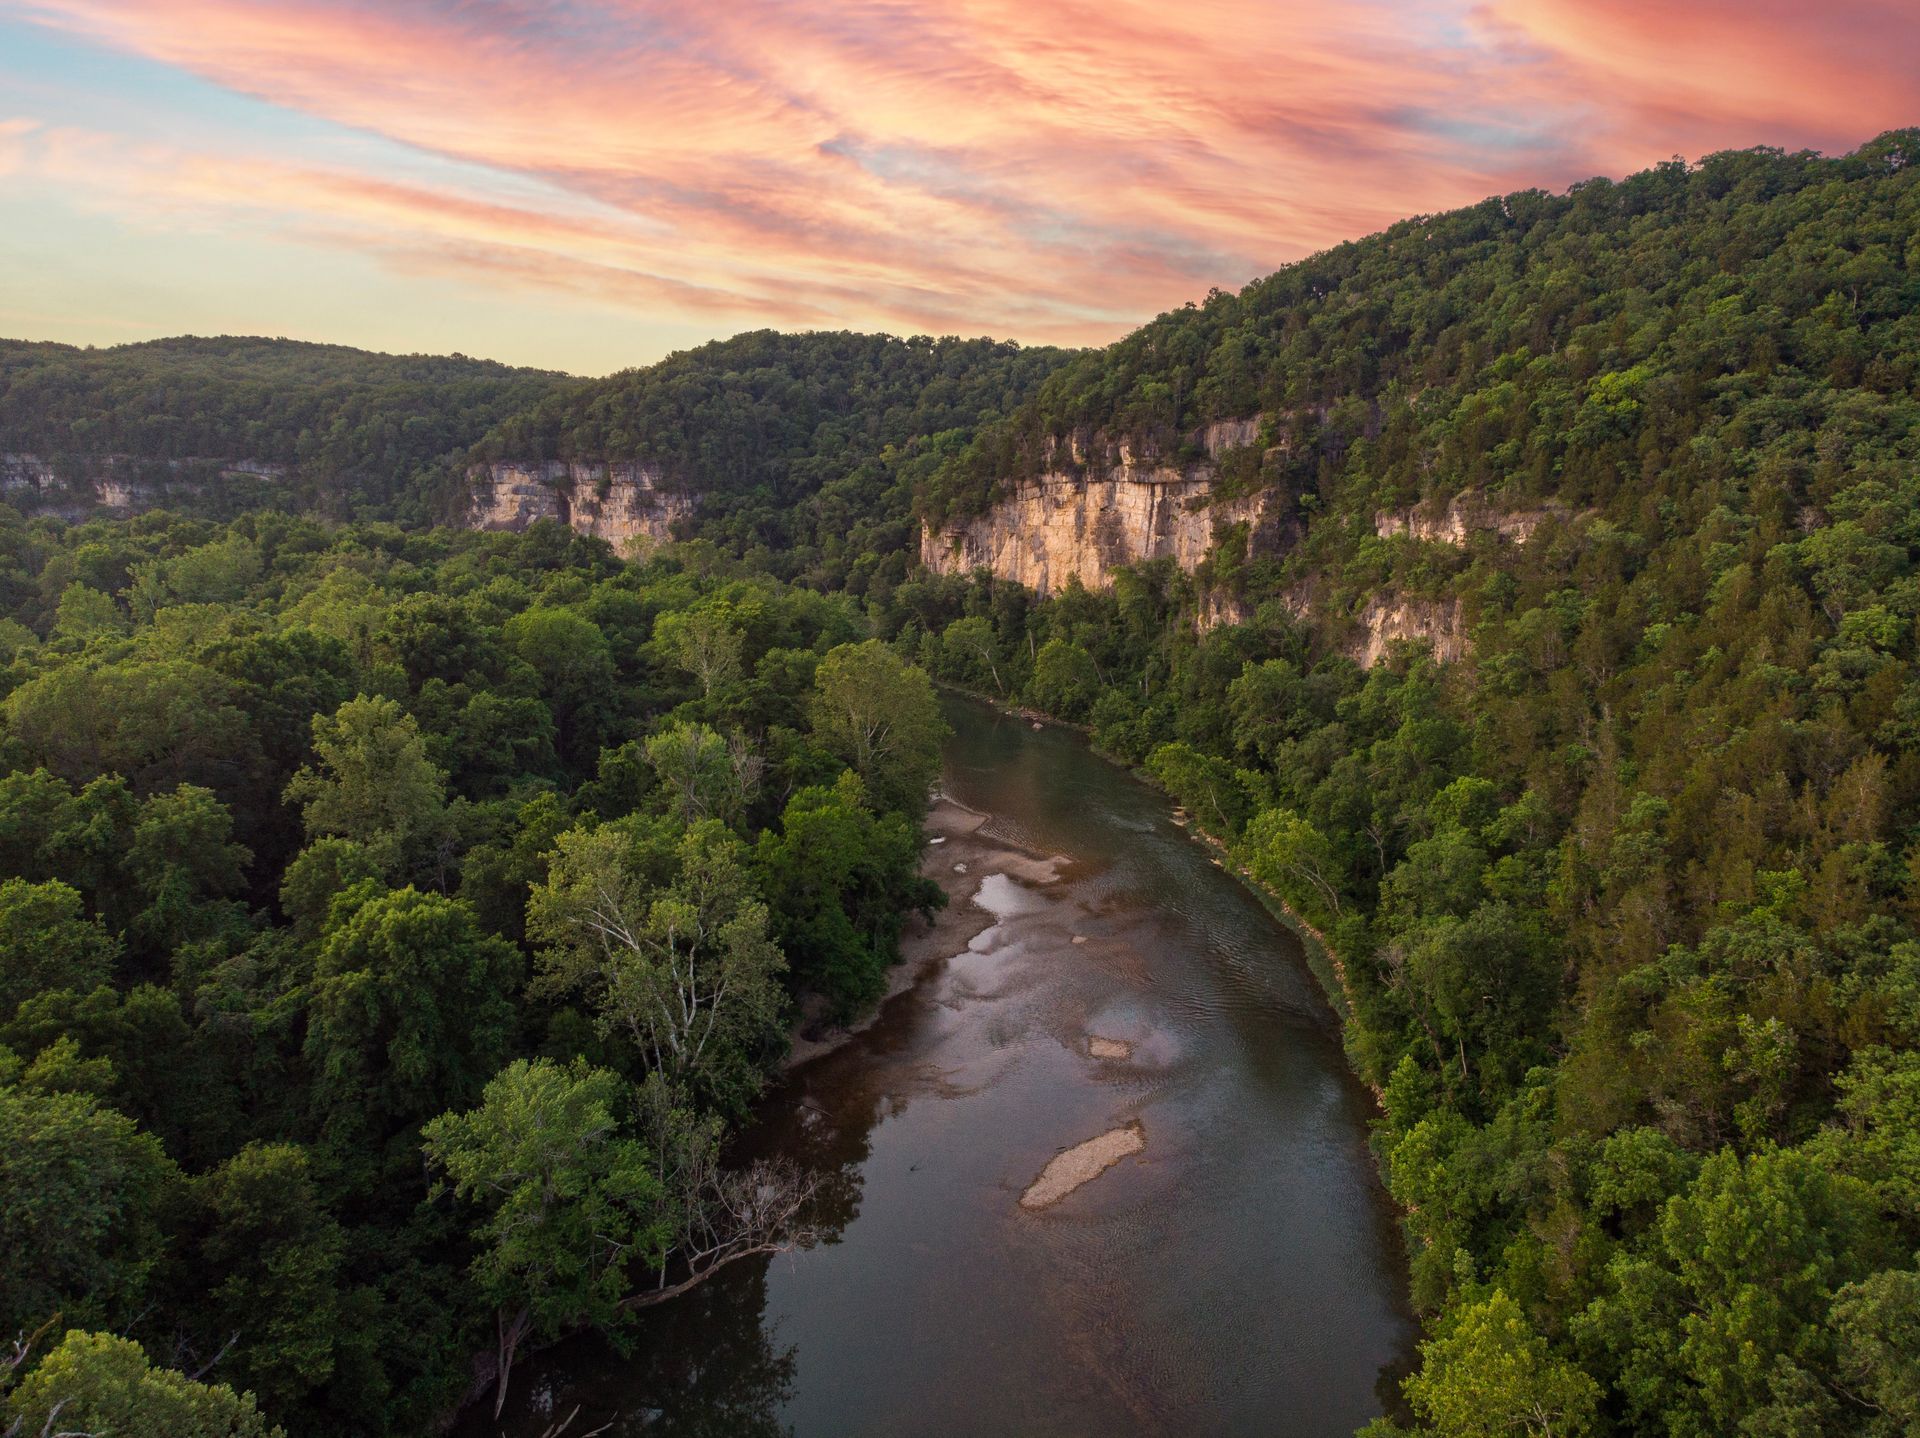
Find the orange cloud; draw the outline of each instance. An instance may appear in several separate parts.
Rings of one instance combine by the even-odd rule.
[[[139,166],[123,163],[127,147],[96,146],[66,173],[97,192],[229,208],[308,239],[356,246],[404,268],[555,291],[616,305],[770,323],[948,329],[1099,341],[1159,309],[1393,220],[1523,185],[1552,184],[1733,144],[1847,146],[1920,116],[1920,10],[1895,0],[1836,0],[1813,15],[1787,0],[1701,0],[1683,9],[1647,0],[1182,0],[841,0],[841,4],[746,0],[698,8],[660,0],[418,0],[27,0],[28,16],[319,119],[462,163],[467,179],[444,187],[275,156],[150,150]]]

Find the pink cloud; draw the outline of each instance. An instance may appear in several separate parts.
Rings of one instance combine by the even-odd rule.
[[[1733,144],[1845,147],[1920,116],[1920,12],[1897,0],[1837,0],[1814,13],[1788,0],[1703,0],[1682,9],[1646,0],[1354,0],[1288,5],[1252,0],[846,0],[837,4],[750,0],[697,8],[660,0],[386,4],[346,0],[31,0],[24,12],[47,25],[174,66],[236,91],[481,168],[465,192],[306,164],[290,156],[154,152],[137,168],[98,147],[70,174],[99,193],[175,194],[376,254],[399,266],[716,319],[1003,332],[1087,341],[1108,338],[1156,310],[1407,215]],[[526,200],[529,180],[552,190],[546,210]]]

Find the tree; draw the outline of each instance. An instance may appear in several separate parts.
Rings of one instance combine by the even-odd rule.
[[[119,774],[140,794],[186,782],[201,784],[231,795],[257,760],[257,744],[245,715],[234,705],[231,682],[200,665],[177,657],[98,664],[82,657],[37,675],[8,694],[3,707],[11,732],[28,758],[79,784],[105,774]]]
[[[350,1132],[369,1122],[377,1133],[392,1133],[473,1098],[504,1059],[513,1034],[524,963],[511,943],[480,932],[466,904],[410,888],[384,893],[365,880],[335,901],[333,916],[317,957],[305,1054],[315,1068],[315,1093],[330,1127]]]
[[[859,774],[878,808],[916,815],[924,812],[928,791],[940,772],[940,748],[949,732],[926,674],[906,664],[877,639],[854,645],[843,645],[827,653],[815,676],[814,728],[821,740]]]
[[[75,1329],[41,1360],[6,1400],[5,1411],[21,1434],[109,1435],[113,1438],[284,1438],[284,1432],[261,1415],[253,1397],[226,1386],[196,1382],[172,1370],[153,1367],[141,1347],[128,1339]]]
[[[1707,1158],[1691,1188],[1669,1201],[1642,1251],[1618,1253],[1608,1269],[1608,1289],[1576,1322],[1578,1336],[1607,1359],[1633,1420],[1643,1428],[1688,1436],[1740,1431],[1811,1383],[1817,1390],[1837,1377],[1830,1309],[1837,1291],[1885,1266],[1896,1253],[1866,1185],[1831,1173],[1803,1150],[1764,1147],[1747,1157],[1727,1148]]]
[[[52,629],[53,638],[84,644],[97,637],[118,635],[125,632],[126,620],[109,594],[75,580],[62,593]]]
[[[582,1325],[610,1328],[622,1317],[632,1263],[662,1266],[673,1234],[653,1154],[624,1133],[630,1100],[622,1078],[577,1059],[567,1066],[541,1059],[515,1061],[488,1082],[479,1109],[442,1115],[422,1128],[427,1160],[448,1175],[455,1195],[482,1208],[473,1273],[481,1292],[496,1311],[497,1355],[496,1416],[503,1404],[515,1351],[526,1336],[551,1339]]]
[[[1282,658],[1257,663],[1248,662],[1226,692],[1235,743],[1245,757],[1276,763],[1288,742],[1301,737],[1314,727],[1314,716],[1306,710],[1307,690],[1296,667]]]
[[[1454,1312],[1440,1336],[1422,1344],[1423,1368],[1407,1380],[1406,1395],[1414,1410],[1444,1438],[1507,1438],[1511,1434],[1536,1438],[1576,1438],[1596,1432],[1599,1385],[1570,1362],[1555,1355],[1512,1299],[1496,1289],[1491,1296]]]
[[[705,604],[660,615],[654,625],[655,643],[668,660],[694,677],[700,686],[702,697],[709,700],[732,684],[740,675],[744,636],[725,605]]]
[[[742,1108],[761,1082],[755,1058],[777,1043],[783,1005],[779,982],[787,963],[767,934],[768,910],[752,884],[743,844],[716,821],[706,820],[689,828],[672,853],[666,876],[643,873],[628,832],[617,824],[573,831],[560,837],[547,882],[535,890],[529,909],[528,932],[540,948],[540,986],[550,992],[586,994],[598,1014],[603,1030],[626,1039],[650,1067],[732,1109]]]
[[[1079,644],[1056,636],[1041,646],[1036,656],[1028,690],[1035,703],[1050,713],[1070,721],[1085,721],[1100,690],[1098,666],[1090,653]]]
[[[1341,894],[1346,882],[1343,866],[1326,837],[1308,821],[1290,810],[1274,809],[1261,812],[1248,825],[1235,853],[1254,878],[1277,893],[1287,904],[1315,924],[1324,925],[1340,917]]]
[[[1240,833],[1252,809],[1252,800],[1241,774],[1223,759],[1203,753],[1182,740],[1156,747],[1147,762],[1148,772],[1210,831],[1229,841]]]
[[[250,850],[232,841],[233,814],[210,790],[183,784],[170,793],[154,794],[142,805],[126,858],[126,866],[137,882],[146,905],[130,924],[130,934],[150,952],[167,953],[230,918],[237,926],[245,923],[244,913],[233,914],[217,902],[242,891]]]
[[[684,825],[709,817],[736,824],[756,793],[764,763],[741,736],[726,739],[704,724],[675,723],[645,740],[644,753]]]
[[[136,1313],[165,1245],[157,1220],[178,1177],[157,1142],[129,1119],[79,1092],[39,1093],[0,1080],[0,1234],[0,1335],[28,1331],[57,1313],[86,1322],[123,1323]]]
[[[211,1279],[205,1304],[202,1362],[219,1357],[220,1371],[257,1396],[270,1413],[290,1413],[335,1373],[335,1348],[340,1339],[345,1235],[322,1202],[305,1151],[296,1145],[254,1143],[193,1182],[193,1195],[203,1228],[197,1247],[200,1271]]]
[[[594,623],[569,609],[538,605],[510,618],[503,631],[510,649],[539,675],[553,714],[556,747],[565,761],[583,767],[591,763],[613,714],[612,700],[617,677],[607,638]]]
[[[411,843],[433,829],[445,804],[445,774],[430,761],[416,722],[393,700],[362,695],[341,705],[332,716],[314,716],[312,728],[319,769],[303,767],[287,786],[286,799],[301,805],[309,837],[332,835],[352,840],[383,856],[389,864],[397,863]]]
[[[80,893],[56,879],[34,885],[13,877],[0,883],[0,1022],[10,1017],[22,1002],[53,989],[85,993],[110,980],[121,946],[97,921],[86,915]]]
[[[1920,1427],[1920,1273],[1908,1268],[1883,1271],[1839,1290],[1832,1309],[1840,1367],[1849,1391],[1858,1395],[1878,1416],[1865,1430],[1876,1435],[1910,1434]]]
[[[1004,696],[1006,689],[1001,677],[999,647],[991,622],[983,616],[969,616],[952,622],[941,635],[941,651],[949,660],[949,672],[965,683],[977,684],[990,679],[996,693]]]
[[[900,930],[907,914],[916,910],[927,916],[945,899],[937,884],[918,875],[920,836],[903,815],[872,815],[858,777],[847,771],[831,789],[815,786],[801,790],[786,804],[779,832],[762,831],[755,859],[772,910],[777,936],[799,983],[825,997],[842,1018],[875,1001],[884,989],[886,969],[896,961]]]

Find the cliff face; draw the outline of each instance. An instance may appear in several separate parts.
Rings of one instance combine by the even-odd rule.
[[[175,502],[198,500],[221,489],[281,483],[289,477],[288,466],[264,460],[199,458],[160,460],[118,454],[52,457],[23,453],[0,453],[0,499],[26,512],[76,520],[100,514],[134,514]]]
[[[1431,504],[1417,505],[1405,510],[1379,511],[1374,517],[1375,531],[1380,539],[1405,535],[1417,539],[1464,547],[1475,533],[1489,533],[1514,544],[1526,544],[1543,522],[1568,516],[1565,507],[1551,505],[1522,509],[1500,509],[1481,495],[1469,492],[1454,497],[1443,506]]]
[[[1356,617],[1359,629],[1348,650],[1363,668],[1370,668],[1385,658],[1394,642],[1413,641],[1428,645],[1436,662],[1446,663],[1464,658],[1468,647],[1460,600],[1437,601],[1383,593],[1372,596]]]
[[[1090,590],[1110,587],[1114,567],[1169,557],[1190,573],[1213,550],[1218,532],[1237,523],[1248,525],[1248,556],[1275,553],[1292,543],[1296,530],[1280,516],[1283,498],[1264,485],[1248,496],[1221,501],[1214,498],[1223,456],[1256,443],[1262,424],[1257,417],[1213,424],[1193,437],[1208,457],[1183,466],[1139,460],[1123,444],[1107,450],[1119,458],[1103,478],[1085,478],[1086,450],[1106,447],[1098,435],[1070,445],[1059,466],[1022,482],[984,514],[941,530],[922,528],[922,561],[935,572],[964,575],[980,568],[1044,594],[1056,592],[1075,576]],[[1441,663],[1462,658],[1468,647],[1461,604],[1385,592],[1372,596],[1358,611],[1330,613],[1312,584],[1301,584],[1278,596],[1297,617],[1323,625],[1330,640],[1366,668],[1383,660],[1397,641],[1424,642]],[[1473,533],[1491,532],[1521,544],[1556,510],[1501,511],[1472,495],[1436,511],[1424,509],[1376,515],[1376,531],[1463,545]],[[1247,605],[1224,592],[1201,594],[1196,621],[1202,630],[1251,619]]]
[[[1217,529],[1243,523],[1249,526],[1249,555],[1270,551],[1280,543],[1272,496],[1264,491],[1227,501],[1214,501],[1218,462],[1227,451],[1252,444],[1262,423],[1259,416],[1213,424],[1194,437],[1206,448],[1207,460],[1180,465],[1135,456],[1124,443],[1116,447],[1118,462],[1100,479],[1086,476],[1084,446],[1077,441],[1055,458],[1068,462],[1018,484],[1012,493],[979,517],[938,530],[922,527],[921,558],[929,568],[944,574],[967,574],[980,567],[1044,594],[1056,592],[1075,576],[1089,590],[1110,586],[1114,567],[1169,557],[1191,572],[1212,549]]]
[[[607,539],[625,554],[673,538],[673,524],[692,515],[696,504],[691,496],[663,489],[658,468],[631,462],[596,463],[555,461],[539,462],[498,461],[469,469],[470,494],[466,525],[474,529],[520,531],[541,520],[554,520],[584,534]]]

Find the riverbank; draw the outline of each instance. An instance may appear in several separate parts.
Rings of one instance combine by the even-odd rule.
[[[888,1000],[857,1033],[816,1030],[735,1142],[733,1160],[792,1163],[822,1180],[817,1244],[784,1258],[734,1265],[671,1305],[638,1316],[620,1351],[591,1336],[533,1358],[497,1424],[473,1413],[465,1438],[549,1438],[554,1418],[580,1405],[579,1429],[640,1417],[663,1430],[788,1431],[800,1438],[871,1432],[941,1438],[983,1429],[1093,1438],[1120,1431],[1161,1438],[1202,1430],[1228,1438],[1331,1438],[1379,1415],[1382,1389],[1412,1363],[1417,1327],[1405,1299],[1404,1249],[1366,1144],[1373,1099],[1351,1078],[1321,986],[1258,897],[1168,821],[1167,800],[1067,732],[952,698],[943,704],[952,728],[920,868],[952,901],[932,922],[910,921]]]
[[[889,970],[887,987],[876,1003],[864,1014],[847,1024],[832,1023],[819,1014],[803,1015],[796,1023],[784,1069],[789,1072],[839,1049],[879,1021],[890,1004],[925,980],[946,960],[959,953],[997,921],[994,914],[974,901],[983,878],[999,873],[1028,884],[1043,885],[1055,881],[1065,860],[1042,855],[980,832],[991,816],[942,794],[937,797],[923,825],[928,840],[921,859],[921,874],[939,884],[948,901],[929,923],[916,914],[908,918],[901,937],[899,961]]]
[[[1196,817],[1175,820],[1191,839],[1213,853],[1220,867],[1227,871],[1300,941],[1306,962],[1334,1014],[1350,1070],[1378,1103],[1384,1102],[1384,1089],[1365,1074],[1352,1045],[1356,1028],[1354,999],[1344,961],[1323,932],[1295,912],[1280,895],[1266,886],[1235,860],[1229,843],[1206,829]],[[1015,718],[1076,733],[1085,739],[1090,754],[1125,772],[1164,797],[1177,815],[1185,815],[1176,798],[1148,772],[1108,753],[1095,742],[1091,726],[1078,724],[1017,703],[939,680],[936,686]]]

